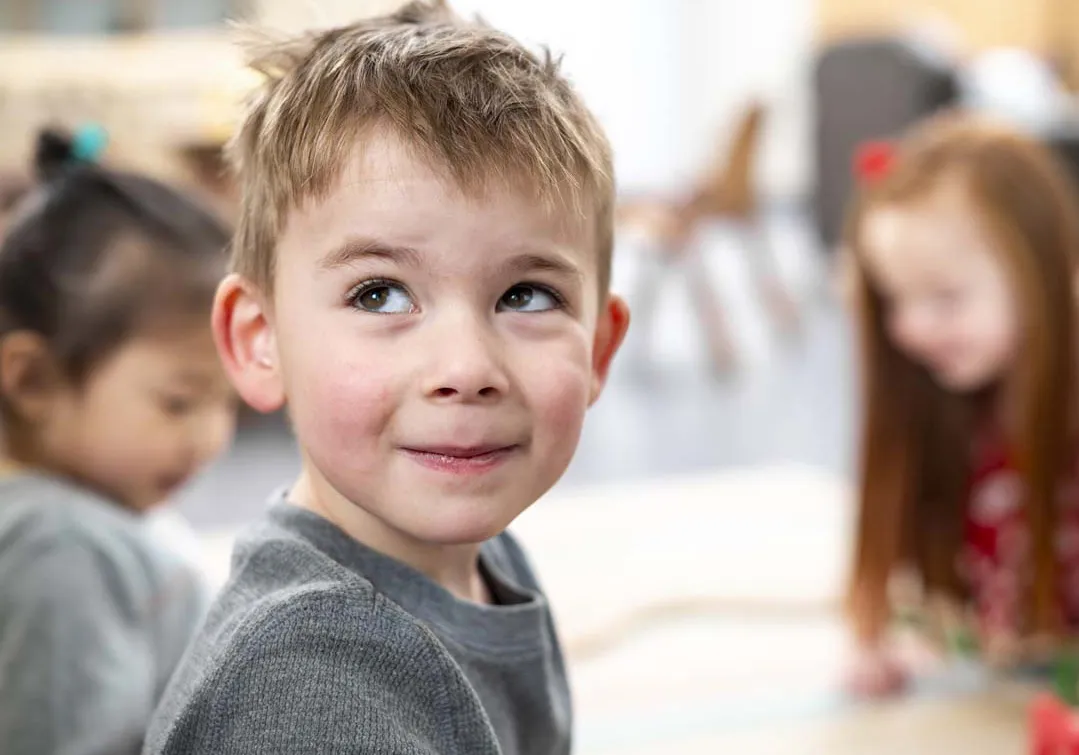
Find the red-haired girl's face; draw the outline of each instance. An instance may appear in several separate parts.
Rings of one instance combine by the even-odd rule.
[[[1020,309],[1002,255],[987,234],[970,200],[955,188],[945,186],[918,200],[873,208],[864,219],[862,240],[863,264],[872,288],[882,297],[887,334],[901,351],[926,368],[944,388],[962,392],[980,389],[1002,378],[1010,370],[1020,346]]]

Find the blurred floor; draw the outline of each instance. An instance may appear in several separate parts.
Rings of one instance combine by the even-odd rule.
[[[522,517],[515,529],[528,546],[544,579],[566,643],[578,717],[578,751],[584,755],[653,755],[734,752],[750,755],[949,755],[962,752],[1007,755],[1024,751],[1027,688],[957,663],[921,681],[910,696],[880,705],[858,704],[842,695],[840,684],[847,639],[838,611],[846,572],[852,504],[850,487],[835,474],[801,465],[781,464],[665,478],[640,484],[612,483],[560,492]],[[635,614],[648,620],[627,622]]]
[[[683,283],[675,276],[662,288],[649,359],[641,358],[640,342],[645,333],[633,329],[604,395],[590,413],[576,458],[559,487],[566,487],[777,462],[798,462],[844,474],[848,468],[852,433],[852,382],[847,325],[836,304],[824,292],[823,258],[802,215],[796,209],[777,207],[769,215],[768,231],[785,277],[803,301],[805,318],[802,339],[788,343],[772,334],[759,305],[750,294],[745,256],[720,227],[708,233],[707,260],[715,282],[729,306],[729,315],[746,361],[742,369],[721,380],[712,376],[703,360],[696,324],[689,315]],[[231,452],[182,494],[179,508],[201,529],[229,526],[252,519],[272,490],[289,482],[297,468],[295,447],[280,417],[256,417],[242,429]],[[628,246],[617,251],[613,288],[620,293],[634,290],[641,263],[636,250]]]
[[[844,711],[817,704],[822,710],[814,715],[783,718],[767,722],[755,720],[753,725],[737,724],[725,731],[705,726],[657,737],[642,737],[616,745],[610,744],[581,746],[582,755],[669,755],[715,755],[719,753],[738,753],[742,755],[955,755],[962,752],[983,755],[1019,755],[1030,751],[1025,723],[1028,695],[1023,689],[1013,693],[1009,690],[975,692],[953,696],[919,698]],[[742,713],[737,705],[718,707],[712,712],[723,720]]]

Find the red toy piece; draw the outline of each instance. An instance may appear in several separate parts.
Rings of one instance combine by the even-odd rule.
[[[1033,702],[1030,709],[1030,755],[1079,755],[1079,718],[1069,706],[1052,694],[1045,693],[1038,696]]]

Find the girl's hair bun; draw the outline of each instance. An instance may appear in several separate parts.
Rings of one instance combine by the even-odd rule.
[[[71,133],[55,128],[45,128],[38,133],[34,156],[34,170],[40,179],[46,181],[53,180],[79,163],[93,163],[103,150],[107,142],[107,134],[104,129],[95,124],[87,124]]]

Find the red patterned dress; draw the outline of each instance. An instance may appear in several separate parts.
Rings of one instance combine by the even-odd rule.
[[[1023,485],[1009,450],[999,437],[987,434],[977,445],[967,493],[964,548],[960,560],[962,572],[970,587],[981,631],[987,634],[1016,631],[1020,627],[1025,591],[1024,580],[1028,580],[1029,540],[1022,503]],[[1079,473],[1075,468],[1059,490],[1060,509],[1055,540],[1061,577],[1059,581],[1060,605],[1068,626],[1079,627]]]

